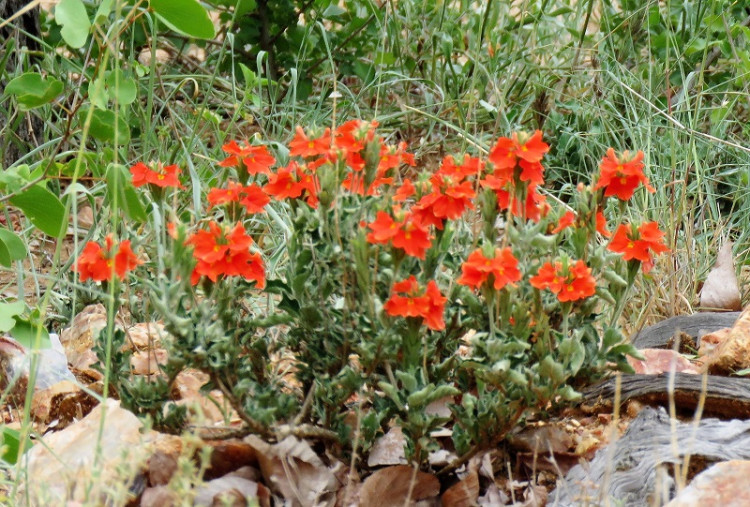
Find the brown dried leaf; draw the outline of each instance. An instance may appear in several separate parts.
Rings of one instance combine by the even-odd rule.
[[[404,450],[406,444],[406,440],[400,427],[395,425],[384,435],[376,439],[369,454],[367,463],[369,467],[374,467],[386,465],[398,465],[407,463]]]
[[[271,489],[284,497],[290,505],[302,507],[310,505],[327,506],[333,506],[340,485],[335,476],[310,447],[307,443],[290,435],[276,445],[268,444],[253,434],[244,439],[249,444],[254,448],[266,483]]]
[[[732,243],[728,240],[718,252],[716,263],[708,275],[701,290],[700,297],[700,305],[705,309],[723,309],[737,311],[742,309],[739,289],[733,261],[732,250]]]
[[[403,504],[408,500],[413,502],[436,497],[440,491],[440,483],[434,475],[422,472],[405,465],[397,465],[378,470],[365,480],[360,491],[361,507],[389,507]]]
[[[464,479],[447,489],[441,497],[441,503],[443,507],[469,507],[477,505],[479,494],[479,483],[477,471],[472,469]]]

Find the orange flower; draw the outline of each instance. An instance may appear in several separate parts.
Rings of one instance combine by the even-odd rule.
[[[411,180],[407,178],[403,182],[401,186],[397,190],[393,198],[394,202],[403,202],[416,193],[416,189]]]
[[[220,276],[241,276],[245,279],[255,281],[257,288],[263,288],[265,284],[265,273],[262,258],[259,253],[251,253],[249,249],[253,243],[252,239],[246,233],[242,224],[237,224],[230,230],[212,221],[208,224],[210,230],[200,230],[189,237],[185,244],[194,245],[194,257],[198,260],[190,279],[193,285],[197,284],[202,276],[207,276],[211,281],[216,282]]]
[[[112,235],[107,235],[105,239],[105,248],[94,242],[88,242],[84,248],[74,267],[81,276],[81,282],[90,279],[97,282],[111,281],[113,275],[122,280],[126,273],[142,263],[134,254],[129,240],[123,240],[115,251]]]
[[[432,213],[436,218],[454,220],[460,218],[466,209],[473,209],[474,205],[472,201],[476,194],[470,181],[457,182],[453,178],[435,174],[431,179],[433,190],[432,196],[429,204],[432,208]]]
[[[459,182],[470,176],[476,176],[480,174],[484,166],[484,164],[479,158],[471,157],[466,153],[462,163],[456,164],[454,157],[449,155],[444,158],[436,174],[448,176],[453,178]]]
[[[558,224],[551,232],[552,234],[556,234],[567,228],[571,226],[575,223],[576,217],[575,212],[569,210],[565,212],[565,213],[559,220]]]
[[[595,280],[591,274],[591,270],[582,259],[564,269],[562,262],[557,261],[553,265],[550,261],[543,265],[535,276],[531,277],[529,281],[532,286],[540,290],[547,289],[556,294],[560,302],[574,301],[587,298],[595,294],[596,286]]]
[[[431,238],[427,227],[424,226],[409,216],[405,221],[392,241],[394,247],[402,249],[406,254],[423,260],[427,251],[431,246]]]
[[[337,148],[343,149],[350,153],[358,153],[364,149],[366,144],[374,140],[375,136],[375,128],[379,125],[377,121],[368,122],[358,119],[354,119],[343,124],[336,129],[335,136],[335,144]]]
[[[611,232],[607,228],[607,222],[603,212],[600,208],[596,214],[596,229],[603,237],[607,238],[611,237]]]
[[[142,162],[138,162],[129,169],[132,175],[132,182],[135,187],[140,187],[144,185],[149,184],[162,188],[172,187],[183,188],[178,178],[181,171],[176,164],[164,167],[161,163],[156,164],[156,169],[151,169]]]
[[[519,159],[532,164],[540,162],[544,156],[549,150],[549,145],[542,141],[542,132],[539,129],[530,136],[525,132],[517,133],[513,133],[511,139],[500,137],[489,153],[488,160],[493,163],[495,167],[501,169],[514,168]]]
[[[621,224],[617,229],[608,247],[609,250],[616,253],[621,253],[625,261],[636,260],[642,263],[644,272],[648,273],[653,266],[653,259],[652,252],[656,254],[670,251],[663,241],[664,232],[660,231],[656,222],[645,222],[636,229],[633,225]]]
[[[242,147],[235,141],[232,141],[222,146],[223,151],[231,155],[218,164],[223,167],[236,167],[241,160],[249,174],[253,175],[261,173],[266,175],[270,174],[270,167],[274,165],[276,160],[270,153],[266,146],[255,146],[245,142]]]
[[[397,222],[387,213],[381,211],[376,214],[376,220],[366,225],[372,230],[367,236],[367,242],[374,244],[381,244],[392,243],[394,247],[401,249],[408,255],[423,259],[425,258],[426,250],[431,247],[431,240],[428,228],[420,223],[411,215],[407,216],[404,220]]]
[[[229,182],[227,188],[211,188],[206,198],[211,206],[221,205],[233,203],[238,203],[244,206],[248,213],[262,213],[265,207],[270,201],[268,195],[257,185],[253,184],[245,186],[235,182]]]
[[[278,169],[276,174],[271,174],[268,179],[268,183],[263,187],[263,191],[277,200],[282,200],[286,198],[296,198],[300,196],[304,190],[304,186],[299,181],[297,177],[297,171],[298,166],[295,162],[291,162],[287,167]]]
[[[411,166],[415,166],[414,156],[406,151],[406,142],[402,142],[397,146],[388,145],[382,144],[380,152],[380,161],[378,167],[378,174],[384,174],[387,170],[398,167],[403,163]]]
[[[389,316],[415,317],[422,317],[426,325],[433,330],[441,330],[445,328],[443,316],[446,298],[442,296],[436,283],[432,280],[428,283],[424,291],[420,290],[416,278],[412,275],[407,279],[394,284],[391,296],[384,305],[384,309]]]
[[[594,188],[596,189],[605,188],[604,197],[615,196],[624,201],[631,198],[638,186],[642,183],[649,192],[655,192],[654,188],[650,186],[649,181],[643,171],[644,165],[642,161],[644,156],[643,151],[638,151],[633,157],[627,150],[618,157],[613,148],[609,148],[600,164],[600,177]]]
[[[376,215],[376,220],[366,225],[371,229],[366,238],[369,243],[376,244],[382,244],[387,243],[393,239],[398,233],[404,222],[397,222],[387,213],[383,211],[379,211]]]
[[[496,248],[494,257],[490,258],[486,257],[480,248],[470,254],[467,260],[462,266],[462,276],[456,281],[460,284],[475,288],[478,288],[489,280],[490,275],[494,277],[493,287],[498,290],[521,279],[521,273],[518,267],[518,261],[514,256],[510,248],[508,247],[502,249]]]
[[[323,155],[327,155],[331,148],[331,140],[330,129],[326,129],[322,135],[311,140],[305,133],[301,126],[296,127],[296,135],[289,144],[290,156],[299,156],[305,158]]]

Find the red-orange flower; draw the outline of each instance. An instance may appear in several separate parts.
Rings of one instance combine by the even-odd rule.
[[[433,330],[441,330],[445,328],[443,316],[446,298],[442,296],[436,283],[432,279],[426,286],[425,290],[421,290],[415,277],[412,275],[407,279],[394,284],[391,296],[384,306],[386,313],[391,316],[414,317],[422,317],[426,325]]]
[[[401,221],[396,221],[387,213],[381,211],[376,214],[376,220],[366,225],[372,230],[367,236],[367,242],[375,244],[381,244],[392,243],[394,247],[401,249],[408,255],[423,259],[425,258],[426,251],[431,245],[431,240],[428,228],[417,221],[412,215],[408,215]]]
[[[596,229],[603,237],[607,238],[611,237],[611,232],[607,228],[607,222],[603,212],[600,208],[596,214]]]
[[[245,279],[255,281],[257,287],[262,289],[265,285],[265,276],[264,265],[260,254],[250,252],[250,248],[253,243],[252,239],[247,235],[243,226],[238,223],[231,230],[214,222],[209,222],[209,230],[200,230],[189,237],[185,244],[194,245],[194,257],[198,260],[191,277],[191,283],[197,284],[203,275],[215,283],[220,276],[241,276]]]
[[[463,162],[457,164],[453,156],[446,156],[443,160],[436,174],[448,176],[459,182],[470,176],[478,176],[481,172],[485,164],[477,157],[470,157],[467,153],[464,156]]]
[[[507,247],[502,249],[496,248],[494,253],[494,257],[489,258],[485,256],[480,248],[471,253],[466,261],[462,265],[462,276],[456,281],[460,284],[475,288],[478,288],[489,280],[490,274],[494,278],[493,287],[498,290],[521,279],[521,273],[518,267],[518,260],[514,257],[511,248]]]
[[[644,156],[643,151],[638,151],[635,155],[631,155],[627,150],[618,157],[613,148],[609,148],[600,164],[600,176],[594,188],[596,189],[605,188],[604,197],[613,196],[625,201],[631,198],[638,186],[642,183],[649,192],[655,192],[654,188],[650,186],[649,181],[643,171],[644,165],[642,161]]]
[[[129,169],[132,175],[132,182],[135,187],[140,187],[144,185],[149,184],[162,188],[173,187],[182,188],[181,182],[180,184],[178,177],[181,172],[177,165],[170,165],[165,167],[160,163],[156,164],[156,169],[151,169],[142,162],[138,162]]]
[[[402,249],[406,254],[424,260],[426,252],[431,246],[431,238],[427,228],[415,220],[408,216],[392,241],[394,247]]]
[[[543,265],[535,276],[531,277],[529,281],[532,286],[540,290],[547,289],[556,294],[560,302],[574,301],[587,298],[595,294],[596,286],[595,278],[591,275],[591,270],[582,259],[565,268],[560,260],[554,263],[548,262]]]
[[[263,191],[277,200],[282,200],[286,198],[296,198],[300,196],[304,190],[304,186],[299,181],[297,174],[297,163],[291,162],[286,168],[279,168],[275,174],[271,174],[268,179],[268,183],[263,187]]]
[[[233,203],[238,203],[245,207],[248,213],[262,213],[265,207],[270,201],[270,197],[257,185],[253,184],[245,186],[235,182],[228,182],[227,188],[211,188],[206,198],[211,206],[222,205]]]
[[[460,218],[466,209],[474,209],[473,199],[476,195],[473,185],[470,181],[464,181],[458,184],[453,178],[435,174],[431,179],[433,187],[432,195],[423,197],[419,202],[421,209],[429,205],[432,209],[432,214],[439,219],[447,219],[454,220]]]
[[[567,228],[571,226],[575,223],[576,217],[576,213],[572,211],[568,210],[559,220],[558,224],[551,232],[552,234],[556,234]]]
[[[299,156],[305,158],[323,155],[327,155],[331,148],[331,140],[330,129],[326,129],[322,135],[316,138],[312,139],[307,136],[302,127],[297,126],[295,136],[289,144],[290,156]]]
[[[232,141],[222,146],[223,151],[231,155],[218,164],[223,167],[236,167],[241,160],[249,174],[270,174],[270,168],[275,164],[276,160],[270,153],[266,146],[256,146],[245,143],[241,146],[236,141]]]
[[[496,168],[502,169],[515,167],[518,160],[522,160],[529,163],[537,163],[541,161],[544,156],[549,150],[549,145],[542,141],[542,132],[538,130],[530,136],[526,133],[513,133],[511,139],[500,137],[489,153],[488,160],[493,163]]]
[[[74,267],[81,277],[81,282],[91,279],[97,282],[110,281],[114,275],[122,280],[127,272],[138,266],[141,262],[134,254],[129,240],[124,240],[119,244],[117,249],[114,248],[114,242],[111,235],[107,235],[105,239],[105,248],[94,242],[88,242],[85,246]]]
[[[668,247],[663,243],[664,232],[660,231],[656,222],[644,222],[637,229],[632,225],[621,224],[617,229],[608,247],[610,251],[622,254],[625,261],[636,260],[641,262],[645,273],[649,272],[653,266],[653,258],[652,253],[657,254],[669,251]]]

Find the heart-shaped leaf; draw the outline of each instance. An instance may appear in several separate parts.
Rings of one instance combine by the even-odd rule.
[[[214,26],[210,19],[206,10],[197,0],[151,0],[150,3],[151,8],[159,18],[163,22],[171,29],[192,37],[206,39],[212,39],[215,35]]]
[[[70,47],[75,48],[80,48],[84,46],[88,37],[91,26],[86,10],[82,0],[62,0],[55,6],[55,20],[61,27],[61,36]]]
[[[5,88],[5,94],[11,95],[15,95],[21,108],[26,110],[39,107],[52,101],[62,92],[64,87],[62,82],[53,78],[45,79],[40,73],[28,72],[11,80]]]
[[[39,185],[35,185],[14,196],[10,199],[10,203],[22,210],[29,220],[38,228],[50,236],[54,237],[58,237],[63,233],[65,224],[65,208],[59,199],[45,187]]]

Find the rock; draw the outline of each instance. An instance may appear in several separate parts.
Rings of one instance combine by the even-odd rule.
[[[98,403],[97,399],[85,392],[76,384],[68,380],[64,380],[46,389],[41,390],[35,393],[32,401],[31,414],[36,421],[46,425],[54,420],[58,421],[56,428],[58,430],[66,427],[75,420],[81,419],[89,413]]]
[[[706,356],[701,357],[700,360],[704,366],[704,371],[717,375],[727,375],[740,370],[750,367],[750,307],[742,312],[727,336]]]
[[[151,487],[146,489],[141,497],[140,506],[143,507],[173,507],[179,505],[178,496],[167,487],[167,486],[161,486]]]
[[[627,356],[628,363],[632,366],[636,373],[643,374],[658,374],[666,372],[700,373],[700,367],[695,365],[682,355],[675,351],[670,349],[644,349],[640,350],[645,359],[642,360]]]
[[[129,486],[144,467],[149,454],[148,443],[153,437],[141,434],[142,425],[135,415],[119,407],[119,402],[111,399],[98,406],[81,420],[58,432],[47,434],[25,454],[22,468],[32,480],[22,485],[21,492],[22,498],[27,492],[33,505],[60,505],[62,500],[77,501],[101,499],[103,504],[108,493],[114,489],[113,485],[119,485],[121,494],[125,494]]]
[[[180,437],[172,435],[159,435],[154,444],[154,449],[147,463],[147,475],[151,486],[167,485],[178,468],[178,459],[183,449],[182,440]]]
[[[15,403],[22,403],[25,398],[32,358],[31,352],[10,336],[0,336],[0,390],[8,390],[10,399]],[[63,381],[76,381],[75,377],[68,368],[66,357],[57,335],[50,334],[51,348],[41,349],[36,352],[38,355],[35,385],[36,390],[46,389]]]
[[[210,465],[206,473],[206,477],[211,478],[219,477],[243,467],[251,465],[257,465],[258,461],[255,449],[249,444],[239,439],[207,441],[204,443],[213,448],[210,457]]]
[[[666,507],[744,507],[750,505],[750,490],[747,485],[750,474],[750,461],[742,460],[732,460],[715,464],[695,477],[690,484],[677,495],[672,501],[668,503]]]

